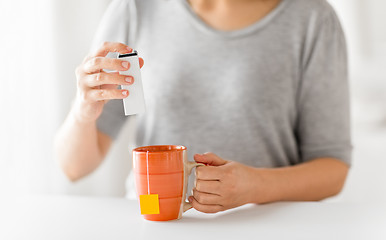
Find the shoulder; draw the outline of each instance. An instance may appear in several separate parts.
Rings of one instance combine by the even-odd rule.
[[[286,15],[287,21],[292,22],[291,26],[295,29],[299,29],[301,34],[304,36],[310,37],[314,36],[315,37],[324,31],[333,32],[342,32],[341,24],[337,15],[334,9],[327,0],[282,0],[287,2]]]
[[[112,0],[110,4],[110,8],[115,8],[116,10],[127,11],[131,10],[132,9],[151,9],[156,7],[160,5],[164,2],[168,2],[170,0]]]
[[[154,14],[159,12],[163,8],[167,7],[165,3],[174,2],[171,0],[112,0],[106,10],[107,15],[111,18],[118,18],[122,20],[127,19],[133,20],[138,17],[145,18],[151,18]]]
[[[330,12],[334,12],[334,10],[327,0],[282,0],[285,1],[290,1],[292,5],[293,6],[304,11],[309,12],[316,12],[321,14]]]
[[[308,19],[306,20],[312,20],[310,19],[316,20],[323,21],[327,19],[336,19],[336,14],[334,9],[327,0],[282,0],[285,1],[289,1],[289,7],[291,11],[295,12],[304,18]]]
[[[174,0],[124,0],[130,2],[135,5],[140,9],[153,9],[168,5],[169,4],[172,2],[176,1]]]

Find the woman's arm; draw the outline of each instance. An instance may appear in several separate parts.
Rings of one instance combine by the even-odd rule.
[[[98,167],[105,157],[110,147],[112,140],[109,136],[104,134],[97,130],[95,121],[91,122],[83,122],[77,119],[72,110],[68,115],[65,121],[58,131],[55,139],[54,150],[56,159],[59,163],[63,171],[71,181],[75,181],[92,172]]]
[[[195,154],[195,161],[209,164],[210,166],[196,168],[196,186],[193,190],[193,196],[189,197],[189,201],[191,201],[194,208],[203,212],[212,213],[236,207],[248,203],[255,203],[260,204],[278,201],[317,201],[338,194],[341,190],[344,184],[348,170],[348,166],[344,163],[336,159],[328,158],[321,158],[293,166],[287,167],[267,169],[265,168],[254,168],[235,162],[225,160],[212,153],[209,153],[201,155]]]
[[[265,197],[259,195],[258,191],[253,193],[252,200],[257,203],[265,203],[277,201],[317,201],[338,194],[342,189],[349,169],[346,164],[339,160],[331,158],[319,158],[300,164],[294,166],[272,169],[256,169],[256,175],[260,175],[263,182],[266,187],[265,191]]]
[[[106,55],[110,52],[128,53],[133,50],[124,44],[120,43],[105,42],[95,53],[85,58],[83,62],[76,70],[77,84],[77,95],[71,110],[65,121],[59,130],[55,138],[54,149],[55,156],[63,170],[70,180],[74,181],[90,173],[98,167],[106,155],[110,147],[112,141],[110,137],[98,131],[96,126],[96,122],[102,112],[105,102],[111,99],[122,99],[128,96],[129,92],[126,90],[117,89],[117,85],[130,85],[136,80],[131,76],[120,75],[117,71],[124,71],[130,68],[129,62],[118,59],[107,58]],[[103,69],[115,70],[115,72],[107,73]],[[140,66],[143,67],[143,59],[139,58]]]

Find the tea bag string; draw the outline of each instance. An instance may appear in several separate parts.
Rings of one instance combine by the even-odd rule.
[[[148,191],[148,195],[150,195],[150,186],[149,181],[150,183],[149,174],[149,164],[148,160],[149,162],[148,157],[149,151],[147,151],[146,156],[147,173],[147,181]]]

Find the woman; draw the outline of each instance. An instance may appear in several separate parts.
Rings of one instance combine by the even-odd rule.
[[[146,106],[146,113],[138,116],[136,145],[178,144],[187,146],[195,160],[210,165],[196,169],[197,181],[189,200],[197,211],[212,213],[236,207],[248,203],[265,203],[277,201],[297,201],[320,200],[339,193],[343,187],[351,160],[351,153],[346,48],[344,37],[338,20],[331,6],[324,0],[164,0],[114,0],[102,20],[94,45],[104,44],[92,52],[77,69],[78,93],[75,102],[56,139],[56,153],[64,171],[71,180],[79,179],[96,169],[103,160],[126,119],[123,114],[122,99],[131,94],[125,90],[115,89],[117,85],[132,84],[135,79],[114,73],[107,73],[102,69],[123,70],[130,68],[125,62],[105,57],[108,52],[128,53],[133,46],[146,61],[146,67],[142,69]]]

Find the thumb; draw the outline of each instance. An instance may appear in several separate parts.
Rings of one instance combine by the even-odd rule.
[[[194,156],[194,160],[197,162],[202,163],[213,166],[220,166],[226,164],[228,161],[225,160],[216,155],[216,154],[208,152],[209,153],[199,154],[195,154]]]

